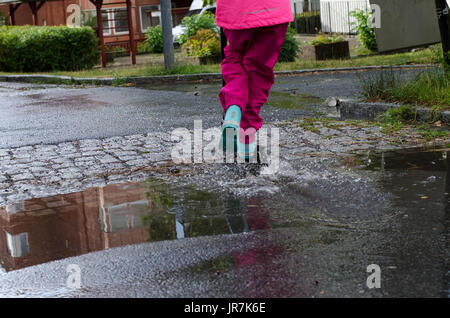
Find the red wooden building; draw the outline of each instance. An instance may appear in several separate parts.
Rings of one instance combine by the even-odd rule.
[[[14,25],[66,25],[68,18],[75,12],[71,9],[71,5],[77,5],[80,9],[81,21],[81,25],[90,25],[98,30],[98,20],[102,21],[102,25],[99,29],[103,29],[100,41],[109,47],[118,46],[122,46],[129,50],[135,50],[137,42],[142,42],[145,38],[145,30],[150,26],[155,26],[160,24],[160,0],[41,0],[0,0],[0,10],[2,10],[5,16],[9,17],[9,24]],[[178,25],[184,16],[188,13],[192,0],[172,0],[172,14],[173,26]],[[101,18],[97,19],[97,12],[101,12]]]

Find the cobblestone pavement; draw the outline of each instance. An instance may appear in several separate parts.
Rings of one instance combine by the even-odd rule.
[[[208,164],[192,164],[176,165],[171,159],[172,147],[176,144],[170,140],[170,133],[152,133],[99,139],[91,139],[62,143],[54,145],[37,145],[6,149],[0,149],[0,204],[50,195],[79,191],[87,188],[128,181],[140,181],[152,176],[171,175],[175,176],[188,173],[195,174],[208,168]],[[305,157],[337,157],[346,158],[354,154],[377,150],[389,150],[414,147],[426,147],[447,145],[450,140],[443,138],[428,143],[419,132],[411,128],[385,134],[381,127],[366,122],[350,121],[298,119],[300,120],[279,122],[266,126],[270,129],[276,127],[280,128],[280,159],[287,161]]]

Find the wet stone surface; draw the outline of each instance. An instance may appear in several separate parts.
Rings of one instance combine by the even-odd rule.
[[[148,134],[83,140],[52,145],[37,145],[6,149],[0,149],[0,204],[33,197],[78,191],[91,187],[126,181],[138,181],[150,176],[164,175],[175,176],[179,175],[203,173],[213,166],[217,173],[225,174],[230,165],[192,164],[176,165],[171,158],[172,149],[178,142],[171,142],[171,135],[167,133],[152,133]],[[280,165],[287,165],[298,160],[321,157],[335,160],[339,159],[353,161],[345,158],[372,151],[400,149],[404,148],[446,145],[449,140],[437,139],[428,143],[421,134],[412,128],[387,134],[379,127],[372,123],[357,121],[342,121],[326,119],[299,119],[275,123],[265,126],[270,134],[271,129],[276,128],[280,129]]]

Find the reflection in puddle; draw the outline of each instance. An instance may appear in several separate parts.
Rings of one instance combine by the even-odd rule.
[[[206,185],[193,181],[168,183],[153,179],[146,182],[109,185],[101,188],[92,188],[81,192],[29,200],[0,208],[0,260],[3,267],[8,271],[68,257],[130,244],[255,231],[251,235],[233,236],[248,243],[244,249],[234,245],[213,256],[177,269],[177,274],[198,278],[222,277],[218,273],[228,273],[229,277],[236,275],[235,285],[242,289],[245,296],[315,295],[321,291],[330,296],[365,292],[366,266],[377,263],[382,269],[382,289],[375,295],[398,296],[449,296],[449,265],[450,157],[447,149],[439,151],[390,152],[357,157],[357,167],[351,172],[372,182],[357,182],[340,175],[335,178],[281,179],[272,180],[281,190],[276,193],[247,197],[229,194],[211,184]],[[169,251],[176,257],[184,257],[184,249]],[[267,186],[261,178],[257,186]],[[308,166],[308,173],[315,174],[314,169]],[[257,177],[239,178],[243,182]],[[300,171],[293,165],[294,174]],[[215,174],[204,178],[214,178]]]
[[[363,162],[368,170],[387,170],[408,171],[412,170],[433,171],[447,171],[447,151],[419,151],[395,151],[379,154],[375,153],[370,155],[366,162]]]
[[[29,200],[0,208],[0,255],[1,264],[8,271],[59,259],[124,245],[189,237],[247,232],[249,228],[244,213],[243,202],[232,197],[223,197],[218,194],[197,190],[191,188],[175,189],[164,183],[152,180],[147,182],[109,185],[101,188],[93,188],[77,193],[73,193]],[[259,228],[265,221],[259,221],[260,216],[249,216],[254,228]],[[247,210],[255,210],[252,204]]]

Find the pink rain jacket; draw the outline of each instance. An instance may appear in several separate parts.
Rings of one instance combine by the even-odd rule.
[[[293,13],[292,13],[290,0],[217,0],[216,19],[217,25],[221,27],[234,30],[255,28],[268,26],[291,22],[293,21]]]

